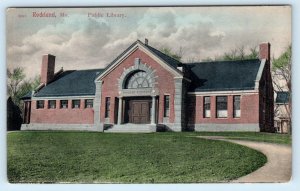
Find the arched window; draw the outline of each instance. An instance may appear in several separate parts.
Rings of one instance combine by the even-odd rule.
[[[152,87],[152,85],[149,79],[149,77],[145,71],[144,71],[138,70],[140,71],[137,71],[128,76],[128,78],[126,80],[124,88],[127,89],[147,88]]]

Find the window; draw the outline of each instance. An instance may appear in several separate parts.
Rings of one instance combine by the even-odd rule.
[[[51,109],[55,109],[56,107],[56,100],[48,100],[48,108]]]
[[[80,108],[80,100],[72,100],[72,108]]]
[[[92,108],[93,106],[93,99],[86,99],[85,102],[85,108]]]
[[[218,96],[216,97],[217,99],[217,109],[216,107],[217,111],[217,117],[220,118],[226,118],[227,116],[227,97],[225,96]]]
[[[64,108],[64,109],[68,108],[68,100],[60,100],[60,108]]]
[[[36,108],[39,109],[45,108],[44,107],[44,100],[37,100],[36,104]]]
[[[210,103],[210,97],[204,97],[204,117],[207,118],[211,117],[211,113],[210,106],[211,108]]]
[[[110,97],[106,97],[105,102],[105,118],[109,118],[110,116]]]
[[[164,117],[169,117],[170,111],[170,96],[169,95],[165,95],[164,98]]]
[[[234,113],[233,114],[235,118],[239,118],[241,116],[240,103],[240,96],[235,96],[233,97],[234,99]]]
[[[132,89],[143,88],[147,88],[152,87],[152,84],[150,80],[149,79],[149,75],[144,71],[138,71],[130,75],[127,79],[125,83],[125,89]]]

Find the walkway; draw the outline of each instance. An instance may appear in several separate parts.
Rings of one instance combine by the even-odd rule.
[[[216,140],[228,141],[234,143],[246,146],[252,148],[261,152],[266,155],[268,160],[266,164],[262,167],[255,171],[245,176],[241,177],[236,180],[231,181],[233,182],[238,183],[258,183],[283,182],[287,182],[291,179],[292,163],[292,148],[289,146],[277,144],[261,142],[248,141],[240,140],[229,140],[224,137],[216,136],[198,136],[201,138]]]

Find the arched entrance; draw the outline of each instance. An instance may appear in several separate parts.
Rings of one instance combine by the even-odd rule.
[[[155,86],[155,80],[154,71],[149,67],[144,64],[140,63],[140,59],[138,57],[135,61],[135,65],[125,70],[119,79],[119,83],[118,118],[117,124],[127,123],[140,124],[156,124],[156,118],[158,90]]]

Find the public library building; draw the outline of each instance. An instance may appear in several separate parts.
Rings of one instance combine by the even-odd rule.
[[[144,43],[137,40],[103,69],[55,71],[55,56],[49,54],[43,56],[41,71],[41,83],[39,87],[22,98],[24,102],[24,123],[21,130],[78,130],[108,132],[154,132],[159,130],[180,131],[263,131],[274,132],[273,117],[273,89],[270,68],[270,43],[260,44],[259,59],[236,61],[220,61],[189,63],[182,63],[166,55],[148,44],[148,39]]]

